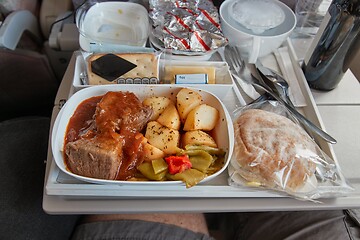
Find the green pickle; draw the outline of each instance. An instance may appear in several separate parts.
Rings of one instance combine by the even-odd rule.
[[[164,171],[168,169],[168,166],[164,159],[160,158],[161,159],[156,159],[151,161],[152,166],[155,174],[157,174]]]
[[[225,152],[221,149],[208,146],[204,145],[186,145],[185,148],[186,151],[195,150],[202,150],[207,152],[212,155],[216,155],[223,156],[225,155]]]
[[[187,188],[189,188],[196,185],[197,184],[206,177],[206,174],[202,172],[195,169],[188,169],[184,171],[183,172],[172,175],[171,174],[167,174],[166,177],[171,180],[175,180],[173,181],[179,180],[183,181],[186,185]]]
[[[209,167],[210,167],[214,160],[212,156],[208,153],[202,150],[195,150],[190,154],[189,152],[189,157],[190,161],[192,164],[192,168],[196,169],[204,173],[206,173]]]
[[[157,173],[154,172],[154,170],[153,166],[151,162],[144,162],[138,166],[138,170],[147,178],[151,180],[160,181],[165,180],[165,178],[167,171],[165,170],[161,172]]]
[[[222,167],[224,163],[225,152],[221,149],[211,147],[202,145],[203,146],[195,145],[188,145],[183,149],[179,149],[176,155],[188,155],[190,161],[192,165],[192,168],[176,174],[172,174],[168,173],[168,165],[165,160],[161,158],[153,160],[150,162],[144,162],[138,166],[138,169],[143,176],[150,180],[161,181],[170,180],[177,181],[181,181],[185,183],[187,188],[194,186],[204,179],[205,177],[214,173]]]
[[[184,150],[183,150],[179,153],[184,154],[188,154],[191,162],[192,162],[193,166],[193,168],[195,168],[201,171],[210,175],[221,169],[224,163],[225,152],[221,149],[207,146],[203,145],[186,145]],[[210,165],[209,162],[210,158],[211,160]]]

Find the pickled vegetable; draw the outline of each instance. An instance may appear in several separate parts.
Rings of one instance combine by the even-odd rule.
[[[138,166],[138,170],[147,178],[151,180],[162,181],[160,180],[165,180],[165,178],[167,171],[165,170],[156,174],[154,171],[154,169],[151,162],[144,162]]]
[[[192,164],[192,168],[196,169],[204,173],[206,173],[209,167],[210,167],[214,160],[212,156],[208,153],[202,150],[193,150],[191,154],[189,154],[190,161]]]
[[[161,159],[156,159],[151,161],[152,166],[155,174],[157,174],[166,170],[167,170],[168,166],[166,162],[165,163],[164,159],[160,158]]]
[[[183,155],[181,156],[170,156],[165,158],[165,160],[168,165],[168,170],[170,174],[175,174],[180,173],[192,167],[192,164],[189,159],[188,155]]]
[[[171,174],[167,174],[166,177],[171,180],[179,180],[183,181],[186,185],[187,188],[189,188],[197,184],[206,177],[206,176],[207,175],[202,172],[195,169],[188,169],[184,171],[183,172],[172,175]]]
[[[186,145],[185,148],[185,150],[189,151],[192,150],[203,150],[207,152],[212,155],[218,155],[222,156],[225,155],[225,152],[221,149],[208,146],[204,145]]]

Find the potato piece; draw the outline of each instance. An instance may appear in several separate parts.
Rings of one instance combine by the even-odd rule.
[[[191,131],[185,132],[182,136],[182,146],[191,145],[204,145],[212,147],[217,148],[217,145],[215,141],[210,135],[203,131],[199,130],[193,130],[195,131]]]
[[[144,105],[149,106],[153,109],[153,113],[151,118],[150,119],[151,121],[156,120],[159,116],[166,108],[169,104],[173,103],[170,98],[164,97],[160,97],[155,96],[147,98],[146,98],[143,102]]]
[[[144,160],[146,161],[150,161],[156,159],[162,158],[166,155],[165,154],[163,151],[148,143],[146,143],[143,145],[144,157],[145,157]]]
[[[174,104],[169,104],[166,108],[160,115],[156,121],[162,125],[169,128],[179,130],[181,122],[180,121],[180,117],[178,112]]]
[[[155,121],[150,121],[147,125],[145,136],[150,144],[161,150],[166,154],[174,154],[178,151],[178,147],[180,139],[180,135],[179,131],[163,126],[159,123]]]
[[[180,116],[181,122],[185,122],[185,120],[189,112],[197,106],[201,104],[202,103],[202,99],[201,95],[197,92],[186,88],[182,88],[178,93],[176,97],[177,102],[176,103],[177,108]]]
[[[203,130],[208,131],[212,130],[215,126],[217,122],[219,117],[219,113],[217,109],[213,107],[206,104],[201,104],[189,112],[186,119],[183,130],[187,131],[192,130]]]

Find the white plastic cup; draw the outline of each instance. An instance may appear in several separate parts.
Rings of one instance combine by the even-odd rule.
[[[298,37],[309,37],[313,38],[316,34],[318,30],[320,25],[323,20],[330,5],[332,1],[330,0],[298,0],[295,6],[295,13],[297,20],[296,28],[294,30],[293,36]]]
[[[242,1],[240,0],[226,0],[221,4],[219,12],[220,12],[221,26],[224,35],[229,41],[229,45],[237,47],[241,53],[244,60],[250,63],[255,63],[258,59],[271,53],[278,48],[279,48],[295,28],[296,20],[294,12],[285,4],[277,0],[273,0],[274,4],[277,4],[285,12],[285,21],[277,27],[263,32],[264,33],[255,33],[248,29],[240,25],[230,16],[229,11],[235,1]]]

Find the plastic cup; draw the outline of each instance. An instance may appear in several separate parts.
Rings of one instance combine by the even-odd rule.
[[[300,37],[304,38],[308,37],[313,38],[316,34],[318,30],[320,25],[324,18],[331,3],[331,0],[298,0],[295,6],[295,14],[297,19],[297,23],[292,35],[295,37]]]

